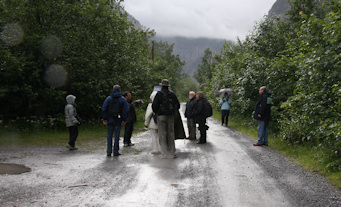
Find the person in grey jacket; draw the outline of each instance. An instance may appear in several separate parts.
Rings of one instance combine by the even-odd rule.
[[[79,149],[75,147],[75,142],[78,136],[78,124],[80,124],[80,120],[77,117],[77,112],[75,106],[75,101],[76,97],[72,95],[68,95],[66,98],[67,105],[65,107],[65,120],[66,126],[69,130],[69,141],[66,147],[71,150],[75,150]]]

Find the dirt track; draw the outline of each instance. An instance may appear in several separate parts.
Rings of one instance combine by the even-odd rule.
[[[184,140],[177,140],[176,145],[178,158],[164,160],[150,154],[150,141],[149,132],[143,132],[133,137],[134,147],[124,148],[121,141],[121,157],[106,157],[105,148],[105,135],[97,140],[88,143],[81,143],[79,151],[69,151],[63,146],[40,148],[33,147],[11,149],[0,147],[0,162],[22,164],[33,169],[29,172],[19,175],[0,175],[0,206],[147,206],[265,206],[341,206],[341,198],[340,191],[327,183],[322,177],[306,172],[274,151],[267,147],[253,147],[251,138],[232,129],[220,126],[219,122],[213,119],[209,119],[208,143],[204,145],[196,145],[194,141]]]

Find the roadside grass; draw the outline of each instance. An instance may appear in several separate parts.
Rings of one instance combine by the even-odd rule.
[[[14,131],[7,131],[1,130],[3,131],[0,135],[0,145],[9,147],[18,146],[22,147],[29,146],[49,146],[65,144],[66,145],[69,139],[69,136],[67,128],[61,129],[50,130],[42,131],[41,130],[23,131],[18,130]],[[87,141],[97,139],[102,139],[106,141],[105,136],[106,138],[106,128],[100,122],[95,124],[85,124],[79,126],[79,134],[76,143],[82,143],[82,141]]]
[[[268,147],[276,150],[282,155],[287,157],[291,161],[296,164],[300,166],[305,170],[322,175],[328,178],[329,182],[336,187],[341,189],[341,172],[332,172],[326,169],[326,165],[323,160],[323,156],[325,153],[325,149],[317,146],[307,145],[294,145],[287,142],[283,140],[279,137],[278,132],[271,132],[271,129],[269,132],[269,145]],[[253,121],[251,122],[247,122],[241,118],[239,118],[234,115],[229,117],[229,126],[245,134],[256,140],[258,139],[257,128],[257,123]],[[213,114],[213,117],[221,122],[221,111],[215,110]]]
[[[64,128],[45,130],[35,130],[33,129],[24,131],[19,129],[15,130],[7,130],[3,126],[0,130],[0,146],[5,147],[13,147],[42,146],[67,145],[69,138],[68,130],[66,127]],[[96,123],[92,124],[83,124],[79,126],[79,134],[76,143],[77,146],[82,146],[86,145],[90,141],[95,141],[101,143],[100,147],[96,144],[93,146],[88,146],[90,150],[102,149],[103,147],[106,148],[106,126],[104,126],[100,120]],[[134,129],[133,133],[138,133],[146,130],[144,126],[144,113],[143,109],[136,109],[138,121],[134,125]],[[124,128],[122,126],[120,136],[123,137],[124,133]]]

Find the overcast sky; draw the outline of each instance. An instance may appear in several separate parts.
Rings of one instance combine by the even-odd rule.
[[[125,10],[137,19],[141,24],[147,28],[154,29],[158,35],[176,35],[190,37],[200,37],[221,38],[229,40],[234,40],[238,37],[243,40],[248,33],[253,29],[256,21],[260,21],[263,17],[269,11],[276,0],[125,0],[123,4]]]

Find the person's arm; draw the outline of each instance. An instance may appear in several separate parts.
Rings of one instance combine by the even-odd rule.
[[[153,112],[157,114],[157,113],[159,109],[160,104],[159,101],[160,92],[159,91],[156,95],[152,104],[152,108]]]
[[[108,113],[107,113],[109,106],[109,99],[111,98],[107,97],[102,106],[102,112],[101,116],[104,121],[103,122],[105,125],[108,119]]]
[[[122,121],[122,125],[125,125],[128,117],[129,115],[129,105],[126,99],[122,97],[122,99],[121,99],[123,103],[123,110]]]
[[[258,116],[259,118],[265,115],[265,112],[267,104],[267,96],[263,95],[261,97],[261,101],[260,105],[261,103],[259,114]]]

